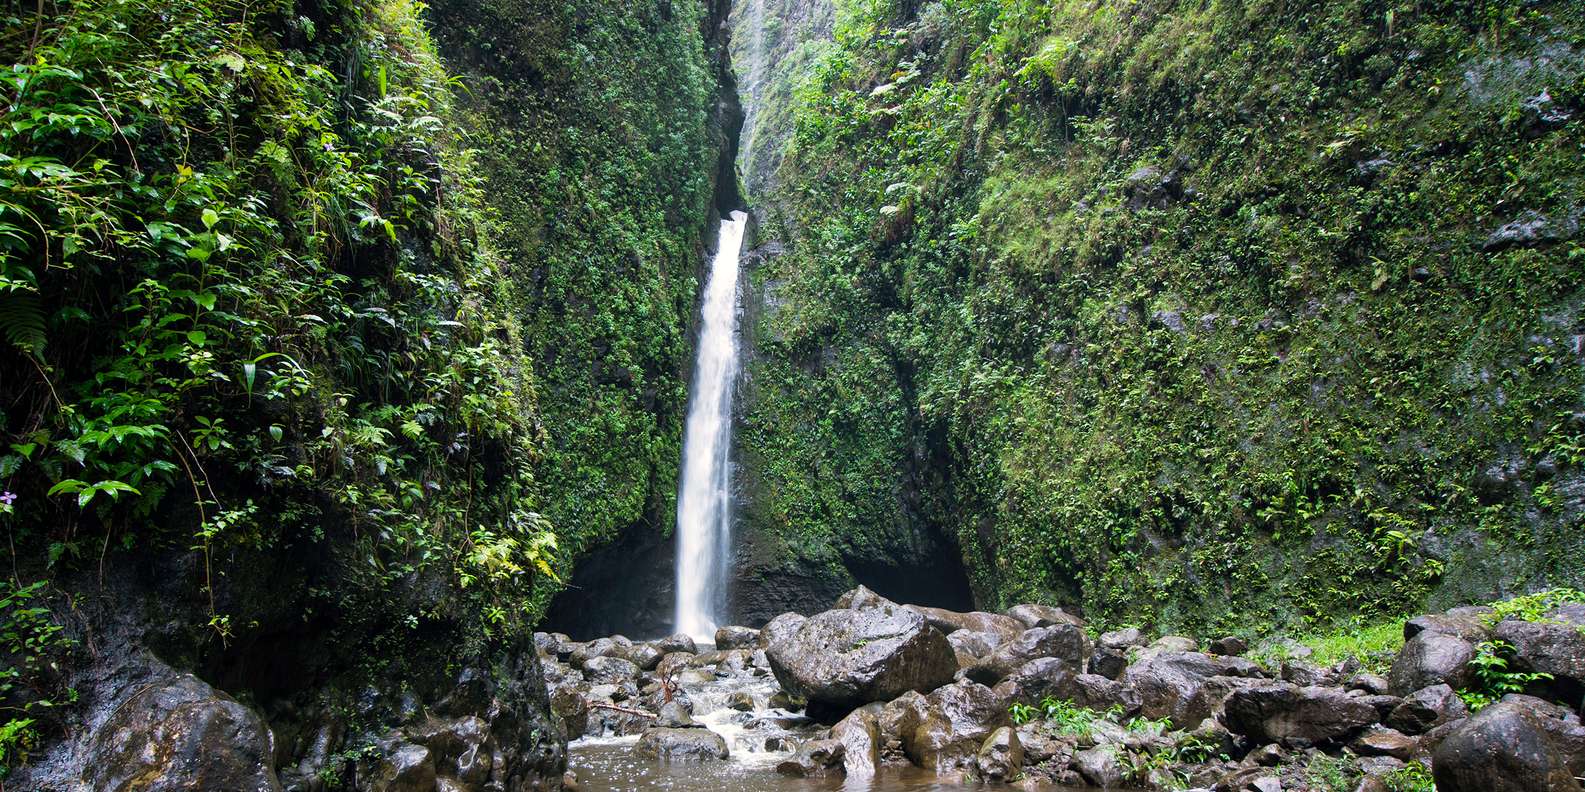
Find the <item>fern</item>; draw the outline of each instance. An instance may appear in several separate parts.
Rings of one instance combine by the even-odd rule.
[[[46,341],[44,316],[37,293],[22,291],[0,293],[0,332],[9,344],[35,357],[42,356]]]

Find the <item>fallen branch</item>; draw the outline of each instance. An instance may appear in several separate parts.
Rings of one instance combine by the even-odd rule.
[[[611,710],[624,713],[654,719],[659,717],[656,714],[640,710],[622,707],[610,704],[598,703],[588,703],[588,707]]]

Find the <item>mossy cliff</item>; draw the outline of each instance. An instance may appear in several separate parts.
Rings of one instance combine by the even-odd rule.
[[[0,519],[8,534],[9,579],[1,585],[0,768],[28,763],[22,789],[110,784],[89,772],[160,776],[159,768],[87,759],[118,749],[112,722],[123,711],[163,718],[160,702],[189,702],[275,730],[281,752],[239,770],[336,788],[366,784],[413,739],[420,714],[485,720],[503,782],[558,784],[563,757],[527,631],[584,551],[632,528],[663,536],[671,510],[695,274],[715,207],[736,204],[734,93],[725,63],[725,7],[659,2],[618,12],[602,6],[304,2],[79,0],[6,8],[0,46],[11,65],[0,135]],[[209,751],[202,733],[166,721],[172,750],[126,762],[183,761],[183,750]],[[204,766],[213,771],[258,745],[241,737],[212,744]],[[183,782],[206,788],[249,788],[261,775]]]
[[[760,313],[739,441],[750,485],[749,530],[777,537],[781,562],[852,574],[871,548],[934,529],[955,537],[982,608],[1029,599],[1082,604],[1095,620],[1255,631],[1298,620],[1406,612],[1421,602],[1460,603],[1547,584],[1580,586],[1585,545],[1585,246],[1577,235],[1585,206],[1585,15],[1571,2],[1113,3],[858,0],[838,3],[834,39],[796,81],[790,111],[795,131],[771,186],[753,195],[785,250],[754,273]]]

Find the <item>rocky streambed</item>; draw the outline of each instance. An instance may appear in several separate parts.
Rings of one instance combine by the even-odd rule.
[[[578,643],[558,634],[536,634],[553,711],[573,739],[567,785],[584,789],[947,789],[965,784],[1004,783],[1027,788],[1201,789],[1222,792],[1341,789],[1362,792],[1432,789],[1448,792],[1577,792],[1585,772],[1585,731],[1579,711],[1585,691],[1585,606],[1567,605],[1521,618],[1504,618],[1491,608],[1463,608],[1410,620],[1386,674],[1373,674],[1355,657],[1321,667],[1293,648],[1279,661],[1254,662],[1236,637],[1200,644],[1182,636],[1152,637],[1134,629],[1091,635],[1081,617],[1059,608],[1023,604],[1002,613],[962,613],[893,603],[861,587],[840,597],[833,609],[809,617],[784,613],[761,628],[723,627],[711,647],[682,636],[637,642],[618,636]]]

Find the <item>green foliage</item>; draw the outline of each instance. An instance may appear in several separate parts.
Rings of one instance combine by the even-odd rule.
[[[1385,775],[1381,780],[1389,792],[1435,792],[1436,788],[1430,769],[1425,765],[1417,761],[1411,761],[1403,767]]]
[[[62,633],[62,628],[39,602],[45,587],[43,580],[19,587],[9,580],[0,582],[0,714],[0,779],[4,778],[8,771],[24,763],[38,740],[37,720],[41,712],[72,699],[74,694],[67,690],[64,699],[58,701],[54,692],[40,681],[47,667],[71,642]]]
[[[1585,603],[1585,592],[1570,588],[1554,588],[1491,603],[1492,611],[1487,621],[1492,625],[1505,619],[1514,619],[1535,622],[1549,621],[1549,613],[1559,606],[1568,603]]]
[[[438,569],[463,587],[478,641],[527,624],[536,575],[554,576],[558,544],[540,510],[534,467],[542,440],[515,286],[497,249],[474,157],[459,140],[452,81],[429,38],[424,6],[411,0],[238,5],[214,0],[69,0],[5,17],[6,99],[0,117],[0,395],[8,406],[0,426],[0,483],[17,497],[5,507],[19,563],[53,571],[119,552],[190,548],[202,557],[209,624],[221,642],[250,627],[214,610],[228,549],[314,545],[350,561],[352,580],[332,596],[352,604],[421,569]]]
[[[1321,666],[1329,666],[1352,657],[1359,661],[1363,669],[1372,673],[1385,673],[1403,642],[1402,619],[1395,619],[1373,623],[1365,623],[1357,619],[1350,619],[1325,632],[1294,638],[1294,642],[1311,650],[1307,660]],[[1253,654],[1251,658],[1275,669],[1293,656],[1290,645],[1283,642],[1274,642]]]
[[[1509,693],[1521,693],[1534,682],[1552,680],[1552,675],[1544,672],[1522,672],[1508,667],[1515,656],[1515,648],[1504,640],[1484,641],[1476,646],[1476,656],[1470,662],[1474,677],[1472,685],[1457,692],[1472,712],[1476,712],[1496,702]]]
[[[1336,757],[1317,752],[1309,761],[1304,769],[1304,777],[1309,787],[1317,792],[1352,792],[1360,778],[1357,768],[1350,758],[1341,756]]]
[[[1585,22],[1577,5],[1558,2],[1390,7],[1364,0],[1323,6],[969,1],[917,4],[878,1],[840,5],[834,38],[794,93],[795,134],[767,199],[788,252],[756,274],[757,287],[774,298],[757,323],[752,395],[739,437],[758,484],[751,520],[806,556],[837,555],[934,526],[954,526],[980,602],[1079,601],[1102,624],[1136,620],[1206,632],[1321,628],[1348,612],[1375,623],[1415,609],[1428,598],[1469,601],[1512,581],[1582,586],[1580,520],[1544,482],[1576,479],[1585,372],[1569,345],[1582,246],[1573,238],[1506,244],[1491,234],[1520,217],[1571,218],[1585,199],[1578,143],[1585,114],[1545,123],[1523,103],[1543,93],[1571,109],[1580,101],[1578,66],[1535,66],[1544,47],[1574,48]],[[1512,460],[1520,473],[1497,485],[1483,472]]]

